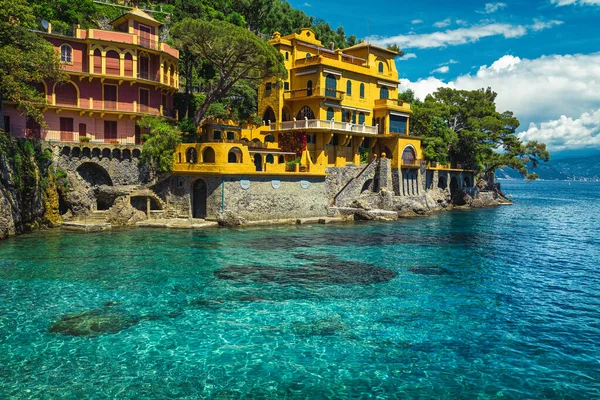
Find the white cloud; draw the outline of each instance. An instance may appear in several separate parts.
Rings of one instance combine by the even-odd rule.
[[[313,6],[307,2],[306,2],[302,5],[305,7],[309,7],[309,8]]]
[[[434,27],[441,28],[446,27],[450,25],[451,25],[452,21],[450,18],[446,18],[445,20],[434,23]]]
[[[598,109],[600,102],[600,53],[593,54],[559,55],[543,56],[536,59],[524,59],[510,55],[505,55],[488,66],[480,66],[476,73],[461,75],[452,81],[446,82],[433,76],[413,82],[406,79],[401,80],[401,90],[412,89],[417,97],[423,99],[439,87],[448,87],[469,90],[490,87],[499,94],[496,101],[499,111],[512,110],[521,122],[521,130],[527,131],[523,137],[527,140],[538,139],[552,145],[553,150],[562,149],[560,143],[569,148],[575,148],[580,144],[566,135],[578,127],[582,145],[598,145],[597,139],[585,139],[586,135],[591,137],[599,131],[590,128],[599,116],[598,111],[591,114],[586,114]],[[542,135],[548,135],[551,130],[556,132],[557,138],[556,142],[541,139]]]
[[[411,21],[411,25],[412,24],[414,25],[423,23],[424,21],[420,19],[415,19]]]
[[[405,34],[389,37],[379,37],[375,36],[368,38],[370,42],[376,45],[384,47],[390,44],[396,44],[402,48],[435,48],[458,45],[475,42],[482,38],[494,36],[503,36],[506,38],[516,38],[524,36],[530,31],[538,31],[562,24],[562,21],[552,21],[542,22],[537,20],[531,25],[516,25],[497,23],[490,23],[482,25],[477,25],[469,27],[424,34]]]
[[[431,71],[431,73],[441,73],[443,74],[449,72],[449,67],[446,65],[444,65]]]
[[[484,10],[478,12],[488,14],[494,13],[501,9],[505,8],[507,6],[506,3],[498,2],[494,3],[486,3],[485,6]]]
[[[577,5],[600,5],[600,0],[551,0],[551,3],[556,5],[556,6]]]
[[[594,147],[600,149],[600,110],[597,110],[592,113],[583,113],[580,117],[575,119],[562,115],[559,119],[543,122],[538,125],[531,123],[527,131],[521,132],[518,136],[524,141],[530,141],[534,140],[545,143],[550,151],[574,150]]]
[[[405,61],[410,59],[417,58],[417,55],[414,53],[406,53],[405,55],[398,59],[401,61]]]

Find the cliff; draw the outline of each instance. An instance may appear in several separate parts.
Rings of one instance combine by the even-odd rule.
[[[51,155],[47,152],[43,152],[39,144],[31,141],[16,139],[0,132],[0,239],[46,225],[52,225],[60,222],[60,216],[58,212],[58,195],[54,178],[51,172]]]

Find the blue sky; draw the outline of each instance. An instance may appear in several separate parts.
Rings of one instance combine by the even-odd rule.
[[[291,4],[311,15],[325,19],[333,28],[342,25],[347,33],[380,45],[396,42],[407,55],[396,61],[402,88],[411,88],[422,98],[440,86],[473,89],[490,86],[498,93],[498,109],[514,111],[521,122],[520,135],[524,140],[537,140],[545,142],[556,157],[600,153],[600,36],[599,32],[600,0],[478,1],[468,0],[454,1],[425,1],[409,3],[394,1],[377,1],[366,7],[364,1],[353,0],[339,1],[293,0]]]

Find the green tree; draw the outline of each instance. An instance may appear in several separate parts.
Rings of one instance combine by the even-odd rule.
[[[488,173],[502,166],[510,166],[524,175],[528,174],[528,165],[533,168],[540,162],[550,160],[545,144],[534,142],[523,144],[515,133],[520,123],[511,111],[500,113],[496,110],[495,100],[497,95],[490,88],[470,91],[447,88],[439,88],[436,92],[427,96],[424,102],[413,107],[413,115],[411,119],[411,133],[422,137],[425,148],[425,158],[444,163],[448,160],[466,167]],[[536,175],[532,174],[529,178],[534,179]],[[405,98],[412,95],[404,93]]]
[[[250,82],[260,82],[267,77],[287,78],[287,71],[283,64],[283,58],[279,52],[247,30],[236,26],[224,21],[213,21],[209,22],[196,19],[186,19],[173,26],[171,33],[178,47],[187,47],[191,54],[211,64],[214,69],[214,75],[206,79],[205,93],[206,97],[196,112],[194,118],[195,122],[200,125],[207,117],[206,113],[212,103],[216,102],[225,97],[241,79]]]
[[[0,54],[0,129],[4,129],[4,116],[3,101],[16,102],[19,111],[34,119],[39,123],[45,126],[41,107],[46,101],[43,95],[36,90],[34,85],[45,80],[63,81],[67,76],[62,72],[59,59],[51,44],[35,34],[32,30],[36,28],[35,18],[32,11],[25,0],[0,0]]]
[[[181,133],[179,129],[173,126],[161,118],[153,117],[145,117],[138,121],[139,126],[148,129],[148,133],[143,135],[144,143],[142,149],[140,160],[148,164],[153,168],[160,173],[166,173],[171,171],[174,161],[174,154],[176,146],[181,143]]]
[[[404,53],[397,44],[388,44],[386,48],[397,53],[398,53],[396,57],[401,57],[405,54]]]

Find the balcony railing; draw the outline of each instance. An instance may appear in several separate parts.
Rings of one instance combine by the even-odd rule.
[[[305,98],[310,97],[324,97],[339,100],[343,100],[344,98],[345,92],[333,89],[327,88],[322,88],[317,87],[313,88],[307,88],[288,91],[284,91],[284,99],[288,100]]]
[[[393,106],[404,107],[410,109],[410,104],[398,99],[393,99],[387,98],[389,99],[376,99],[375,102],[375,106]]]
[[[138,79],[142,79],[151,81],[156,82],[160,82],[160,74],[151,73],[147,71],[139,71],[137,75]]]
[[[270,123],[270,131],[293,130],[314,129],[333,130],[357,133],[374,134],[378,134],[378,126],[368,126],[364,124],[357,124],[345,122],[311,119],[305,119],[305,120],[281,122]]]
[[[145,38],[139,37],[138,44],[143,47],[152,49],[156,50],[157,49],[157,45],[156,41],[149,38]]]
[[[416,159],[408,158],[402,158],[402,167],[413,168],[420,168],[421,164],[421,161]]]
[[[49,130],[41,130],[40,139],[53,142],[78,143],[83,145],[88,143],[93,144],[109,144],[130,145],[134,145],[136,144],[134,135],[117,134],[118,135],[109,135],[105,136],[103,132],[93,133],[87,132],[86,136],[80,136],[78,132],[71,131]]]

